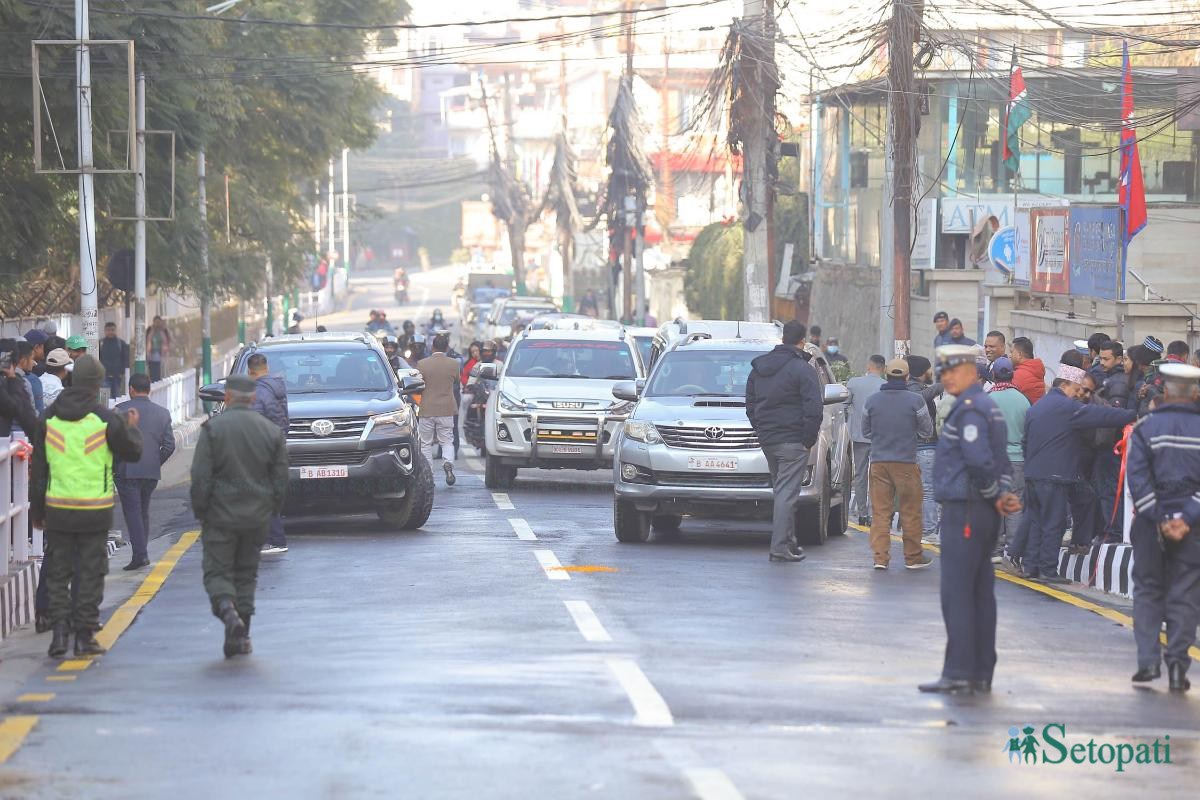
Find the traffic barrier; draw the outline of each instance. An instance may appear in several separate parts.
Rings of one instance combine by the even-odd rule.
[[[42,531],[29,525],[29,465],[32,451],[25,439],[15,438],[0,442],[0,534],[3,538],[5,552],[2,559],[0,582],[0,639],[6,638],[11,631],[33,620],[37,572],[33,559],[42,555],[43,539]]]

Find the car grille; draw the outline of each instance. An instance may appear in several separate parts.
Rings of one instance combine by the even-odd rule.
[[[741,450],[758,449],[760,445],[755,431],[749,427],[703,426],[680,426],[656,425],[658,432],[669,447],[699,450]],[[716,439],[707,437],[705,431],[711,427],[724,431],[721,437]]]
[[[331,451],[289,454],[289,466],[295,467],[304,466],[319,466],[342,465],[353,466],[365,464],[371,454],[367,451],[353,450],[346,451],[339,450]]]
[[[768,473],[716,473],[655,471],[655,477],[657,485],[697,487],[734,488],[770,488],[772,483]]]
[[[290,419],[288,438],[294,440],[322,440],[352,438],[356,439],[361,436],[367,425],[368,419],[363,417],[352,417],[350,418],[326,418],[334,423],[334,430],[329,436],[319,437],[313,433],[310,426],[317,418]]]
[[[595,444],[597,437],[597,418],[578,418],[551,417],[538,419],[537,438],[538,442],[565,444]]]

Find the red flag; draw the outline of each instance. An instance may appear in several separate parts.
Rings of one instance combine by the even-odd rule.
[[[1133,81],[1130,65],[1127,43],[1123,43],[1123,86],[1122,119],[1118,192],[1119,203],[1123,210],[1125,220],[1124,241],[1126,245],[1147,223],[1147,211],[1143,178],[1140,162],[1136,132],[1133,122],[1134,116]]]

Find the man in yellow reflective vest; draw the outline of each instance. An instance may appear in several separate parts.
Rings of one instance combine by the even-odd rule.
[[[74,653],[78,656],[98,655],[105,651],[94,636],[100,628],[99,607],[103,598],[104,580],[108,570],[107,537],[113,518],[114,497],[113,458],[131,462],[140,459],[142,444],[136,409],[124,417],[107,409],[100,401],[99,392],[105,373],[97,358],[84,354],[75,361],[71,388],[64,390],[40,420],[33,437],[34,452],[30,492],[31,514],[35,525],[45,530],[49,606],[48,614],[53,633],[48,655],[58,658],[66,654],[70,629],[75,633]],[[77,604],[72,614],[70,585],[76,560],[79,564]]]

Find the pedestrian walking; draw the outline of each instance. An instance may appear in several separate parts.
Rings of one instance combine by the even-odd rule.
[[[449,336],[445,333],[440,333],[433,337],[433,353],[417,362],[416,366],[426,386],[421,396],[419,427],[422,455],[432,463],[435,442],[440,445],[447,486],[453,486],[456,481],[453,464],[455,452],[454,445],[455,416],[458,409],[456,391],[459,375],[459,362],[447,355],[449,348]]]
[[[14,430],[32,430],[36,428],[38,415],[33,405],[28,384],[23,378],[17,375],[15,360],[15,340],[9,339],[0,342],[0,437],[6,440],[10,438]]]
[[[191,499],[194,513],[201,524],[204,585],[210,600],[212,613],[225,624],[224,653],[226,657],[251,653],[250,626],[255,610],[255,591],[259,564],[271,517],[281,514],[288,483],[288,463],[284,438],[278,427],[250,408],[256,394],[256,381],[242,374],[228,377],[225,387],[225,410],[203,424],[194,454],[191,472]]]
[[[162,317],[156,315],[146,333],[146,356],[148,372],[153,383],[166,377],[165,365],[167,361],[171,345],[171,335]]]
[[[863,434],[863,421],[866,411],[866,401],[884,385],[883,373],[886,363],[884,356],[875,354],[868,359],[865,374],[851,378],[846,384],[850,395],[850,431],[852,443],[852,460],[854,469],[853,490],[850,514],[856,516],[859,526],[871,525],[871,505],[868,493],[868,475],[870,463],[870,440]]]
[[[139,461],[142,450],[142,437],[138,430],[139,414],[136,408],[118,415],[99,402],[99,391],[105,372],[97,359],[86,354],[76,359],[71,388],[63,391],[34,430],[30,509],[33,525],[45,530],[49,622],[54,632],[48,654],[56,658],[66,654],[70,629],[75,633],[74,652],[77,656],[96,655],[105,652],[94,636],[100,628],[99,607],[103,599],[104,578],[108,570],[107,535],[113,519],[114,489],[111,478],[114,460]],[[78,601],[72,613],[71,586],[75,562],[78,558]]]
[[[1024,439],[1028,538],[1020,552],[1012,552],[1022,560],[1024,577],[1048,583],[1067,583],[1058,573],[1058,554],[1068,522],[1072,485],[1084,481],[1083,465],[1088,445],[1080,432],[1107,427],[1122,427],[1136,419],[1133,411],[1083,404],[1078,400],[1082,395],[1081,386],[1086,374],[1081,368],[1060,364],[1059,374],[1049,392],[1027,412]]]
[[[1012,342],[1009,351],[1010,359],[1014,366],[1013,384],[1029,401],[1031,405],[1036,403],[1046,394],[1045,375],[1045,366],[1041,359],[1034,357],[1033,341],[1026,337],[1015,337]]]
[[[907,569],[921,569],[933,563],[922,551],[922,484],[916,457],[918,438],[933,436],[934,428],[926,404],[922,397],[908,390],[909,364],[904,358],[896,358],[886,364],[886,384],[867,401],[862,433],[871,441],[871,461],[869,475],[872,515],[870,542],[876,570],[887,570],[890,562],[890,537],[892,509],[899,506],[905,564]]]
[[[772,538],[769,553],[769,561],[796,562],[804,560],[805,556],[796,539],[795,525],[796,509],[810,450],[817,440],[823,417],[823,397],[816,371],[809,363],[811,355],[805,352],[806,325],[792,319],[783,326],[782,342],[771,351],[755,358],[746,385],[746,411],[764,452],[771,475],[773,490]]]
[[[906,357],[909,368],[908,390],[921,396],[934,423],[934,432],[927,436],[918,436],[916,457],[922,484],[922,543],[937,544],[940,512],[939,506],[934,497],[933,476],[937,443],[937,401],[944,393],[941,385],[934,383],[932,364],[927,357],[914,355]]]
[[[99,359],[105,370],[105,384],[109,391],[109,396],[114,399],[125,394],[124,389],[125,373],[130,365],[130,349],[128,343],[118,337],[116,324],[108,321],[105,325],[104,336],[99,343],[98,350]]]
[[[43,387],[40,378],[33,373],[34,361],[34,346],[24,339],[15,341],[15,357],[16,373],[25,381],[27,390],[34,408],[40,416],[45,411]]]
[[[921,692],[957,694],[991,692],[995,664],[996,607],[991,557],[1002,517],[1020,510],[1020,503],[1011,488],[1011,465],[1006,456],[1007,434],[1004,416],[982,389],[978,377],[974,347],[946,346],[937,350],[945,391],[957,398],[940,435],[935,468],[935,492],[942,507],[940,599],[948,640],[940,679],[918,686]]]
[[[117,411],[137,410],[143,446],[141,456],[136,462],[117,461],[114,470],[114,477],[126,528],[126,537],[132,552],[130,563],[124,567],[125,571],[137,570],[149,564],[147,548],[150,528],[149,513],[152,495],[161,479],[161,468],[173,454],[176,448],[170,412],[150,399],[151,380],[145,374],[136,374],[130,377],[129,393],[130,399],[118,405]]]
[[[52,405],[64,388],[64,381],[67,375],[67,366],[72,363],[65,349],[57,348],[47,354],[45,362],[45,370],[40,377],[42,385],[44,405],[48,408]]]
[[[1006,454],[1012,467],[1011,487],[1021,504],[1025,505],[1024,454],[1023,444],[1026,420],[1031,404],[1012,382],[1015,370],[1010,358],[999,356],[992,364],[991,374],[993,383],[987,394],[1004,417],[1006,428]],[[1006,548],[1017,540],[1024,512],[1017,511],[1002,518],[1000,522],[1000,531],[992,556],[993,563],[1000,563]]]
[[[1191,661],[1188,651],[1195,642],[1200,616],[1200,476],[1200,368],[1174,363],[1160,366],[1164,392],[1156,407],[1133,429],[1129,441],[1127,472],[1130,494],[1137,512],[1131,534],[1134,552],[1133,573],[1134,625],[1138,669],[1131,679],[1138,684],[1160,678],[1163,653],[1159,636],[1165,622],[1167,643],[1165,653],[1171,692],[1185,692],[1191,687],[1187,674]]]
[[[281,376],[271,376],[267,356],[261,353],[256,353],[247,359],[248,376],[255,381],[255,395],[251,408],[277,426],[286,441],[290,425],[289,411],[286,384]],[[288,548],[283,517],[277,514],[270,518],[266,543],[262,549],[262,555],[274,555],[288,552]]]

